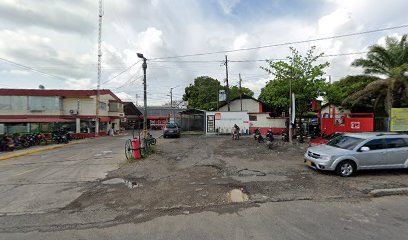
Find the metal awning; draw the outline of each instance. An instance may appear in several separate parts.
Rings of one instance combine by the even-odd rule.
[[[99,117],[99,121],[102,122],[110,122],[111,120],[111,118],[109,117]]]

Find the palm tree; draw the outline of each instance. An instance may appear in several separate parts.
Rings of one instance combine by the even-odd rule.
[[[408,63],[408,47],[407,36],[406,34],[401,37],[400,41],[394,37],[386,37],[386,43],[384,47],[377,44],[370,47],[366,59],[364,58],[356,59],[352,64],[352,66],[364,68],[364,74],[376,74],[385,75],[391,77],[394,68],[397,68],[403,65]]]
[[[368,84],[365,88],[351,95],[344,99],[343,105],[351,104],[353,106],[364,101],[371,100],[374,112],[380,106],[384,108],[385,112],[390,116],[391,108],[395,106],[400,107],[408,106],[408,79],[403,73],[408,70],[408,48],[407,35],[403,35],[400,40],[394,37],[387,37],[385,47],[376,44],[370,47],[366,60],[365,58],[356,59],[352,64],[352,66],[363,67],[365,74],[372,74],[385,75],[387,78],[381,78]]]

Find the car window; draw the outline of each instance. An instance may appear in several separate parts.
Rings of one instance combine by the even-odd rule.
[[[177,128],[177,125],[173,124],[166,124],[166,128]]]
[[[383,149],[385,148],[384,139],[375,139],[370,141],[365,144],[364,143],[364,147],[369,147],[371,151],[372,150],[378,150]]]
[[[408,147],[407,139],[401,138],[387,138],[389,139],[385,139],[387,146],[387,148],[395,148]]]
[[[340,136],[335,137],[327,143],[327,145],[344,149],[351,150],[353,149],[364,140],[360,138],[347,136],[342,135],[338,135]]]

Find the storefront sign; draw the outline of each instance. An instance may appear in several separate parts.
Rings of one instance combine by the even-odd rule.
[[[360,122],[351,122],[351,129],[360,129]]]
[[[392,108],[391,111],[390,131],[408,131],[408,108]]]
[[[221,113],[215,113],[215,120],[221,120]]]

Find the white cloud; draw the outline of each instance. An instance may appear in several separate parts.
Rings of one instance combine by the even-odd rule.
[[[241,0],[220,0],[219,3],[225,13],[226,14],[230,14],[234,8],[240,1]]]
[[[240,0],[218,0],[217,4],[208,1],[170,0],[151,1],[139,0],[121,0],[120,2],[112,1],[105,1],[105,13],[103,18],[102,41],[102,83],[109,79],[139,60],[135,54],[140,51],[148,58],[161,57],[255,47],[265,45],[331,36],[406,24],[406,0],[375,1],[365,0],[354,1],[348,0],[320,0],[312,2],[319,5],[314,12],[290,11],[279,11],[289,1],[273,1],[264,5],[276,9],[272,11],[266,7],[262,10],[255,4],[241,11]],[[0,84],[5,85],[33,87],[43,84],[48,88],[91,88],[96,86],[97,76],[97,53],[98,1],[57,1],[47,0],[41,1],[27,0],[23,1],[7,0],[0,2],[0,56],[67,79],[63,81],[32,72],[22,75],[25,70],[6,63],[0,63],[0,70],[2,77]],[[148,61],[147,75],[149,104],[158,104],[168,101],[167,95],[170,87],[181,85],[173,91],[176,96],[181,96],[185,87],[192,83],[195,77],[203,75],[214,77],[221,81],[225,78],[224,53],[196,57],[164,59],[169,62],[156,62]],[[317,45],[317,51],[330,54],[365,51],[369,45],[383,41],[385,35],[403,34],[406,29],[294,45],[302,54],[312,45]],[[229,62],[230,81],[234,86],[238,81],[238,73],[242,73],[244,86],[250,87],[257,95],[269,77],[259,66],[266,65],[262,62]],[[134,99],[135,93],[142,97],[141,62],[129,71],[101,86],[127,94]],[[228,60],[247,60],[273,58],[283,58],[290,54],[287,46],[228,53]],[[361,69],[350,67],[350,63],[360,55],[324,58],[332,64],[326,73],[336,80],[348,74],[361,74]],[[182,63],[189,60],[206,61],[211,62]]]
[[[64,83],[64,88],[67,89],[73,89],[77,90],[82,89],[89,89],[91,86],[91,80],[89,79],[66,79]]]
[[[120,93],[115,93],[115,95],[123,101],[130,102],[128,101],[133,102],[135,101],[134,97],[124,92],[118,92]]]

